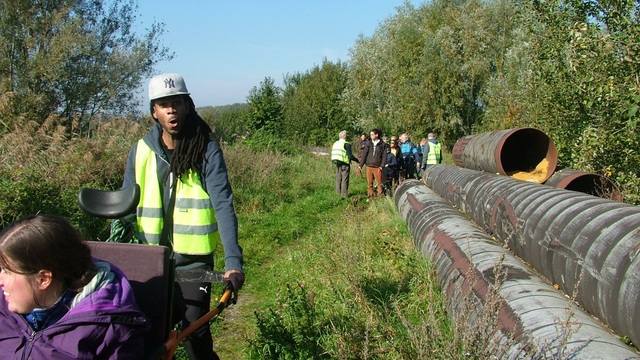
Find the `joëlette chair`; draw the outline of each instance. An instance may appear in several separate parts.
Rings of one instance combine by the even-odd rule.
[[[145,354],[152,354],[162,347],[169,334],[171,323],[171,316],[174,282],[174,274],[175,262],[170,257],[170,250],[166,247],[124,243],[87,241],[94,258],[109,262],[122,270],[129,281],[133,290],[138,305],[147,317],[151,324],[151,330],[145,334]]]
[[[189,335],[202,326],[206,326],[210,320],[221,312],[231,300],[232,288],[228,282],[217,307],[181,331],[173,330],[171,320],[175,274],[175,262],[171,257],[170,248],[163,246],[153,246],[142,244],[88,241],[94,258],[106,261],[121,269],[131,284],[138,305],[151,322],[151,330],[145,335],[145,351],[148,359],[171,359],[179,343]],[[115,219],[134,212],[139,200],[139,185],[115,191],[104,191],[87,188],[81,189],[78,196],[79,205],[82,210],[97,217]]]

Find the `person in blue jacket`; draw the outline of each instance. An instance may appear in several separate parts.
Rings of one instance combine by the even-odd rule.
[[[132,289],[121,271],[109,263],[93,259],[90,250],[79,233],[65,218],[49,215],[27,216],[6,229],[0,236],[0,286],[4,295],[0,298],[0,353],[3,359],[32,359],[36,360],[77,359],[139,359],[144,357],[144,336],[151,324],[137,306]]]
[[[136,183],[140,186],[140,202],[137,209],[137,238],[144,243],[169,246],[178,268],[211,270],[213,266],[213,252],[219,242],[223,244],[225,267],[225,282],[230,282],[234,289],[234,301],[245,279],[243,269],[243,252],[238,240],[238,224],[233,202],[233,194],[222,150],[214,137],[211,129],[198,114],[182,75],[169,73],[155,76],[149,82],[150,113],[155,122],[149,133],[137,142],[130,151],[124,176],[123,189]],[[177,282],[175,302],[184,307],[179,312],[182,328],[186,327],[207,313],[210,308],[210,283],[186,282]],[[203,326],[182,343],[190,359],[216,359],[209,326]]]
[[[411,143],[410,137],[405,132],[399,136],[400,142],[400,150],[402,154],[403,163],[402,174],[403,178],[417,178],[418,174],[417,173],[418,162],[420,161],[417,147],[412,141]]]

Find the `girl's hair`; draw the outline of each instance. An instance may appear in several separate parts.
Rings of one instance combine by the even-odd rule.
[[[50,215],[31,215],[20,220],[8,228],[0,234],[0,267],[15,273],[28,275],[36,273],[41,270],[47,270],[51,272],[54,280],[61,282],[65,289],[76,289],[85,285],[89,279],[84,278],[95,269],[94,268],[89,247],[84,243],[81,235],[67,220],[61,217]]]
[[[188,109],[188,113],[185,125],[178,135],[176,145],[170,159],[171,171],[180,176],[185,173],[190,169],[196,172],[201,172],[203,162],[209,141],[212,140],[216,141],[212,131],[208,124],[197,114],[194,102],[189,95],[182,95]],[[154,101],[151,101],[151,111],[153,111]]]

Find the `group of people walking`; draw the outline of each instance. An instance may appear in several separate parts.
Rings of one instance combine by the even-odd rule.
[[[365,168],[367,182],[368,184],[367,193],[369,200],[375,196],[381,198],[386,194],[390,196],[399,183],[408,178],[420,178],[422,171],[428,167],[442,162],[442,148],[434,133],[430,133],[417,144],[413,143],[408,135],[404,133],[399,136],[384,137],[380,129],[374,128],[369,132],[369,138],[365,133],[361,134],[358,147],[357,158],[353,153],[352,146],[347,140],[347,132],[344,130],[339,133],[339,140],[333,144],[331,152],[331,160],[337,166],[336,177],[336,192],[345,198],[349,196],[348,189],[349,185],[350,165],[351,161],[358,162],[357,173],[362,176],[362,169]],[[376,188],[374,193],[374,183]]]

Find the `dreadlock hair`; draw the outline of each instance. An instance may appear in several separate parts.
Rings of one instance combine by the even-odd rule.
[[[185,125],[178,135],[176,141],[176,145],[170,159],[170,163],[171,171],[179,177],[190,169],[196,172],[202,171],[202,165],[205,155],[208,143],[212,138],[212,130],[208,124],[197,114],[193,100],[189,95],[184,95],[184,99],[189,110],[187,116]]]

